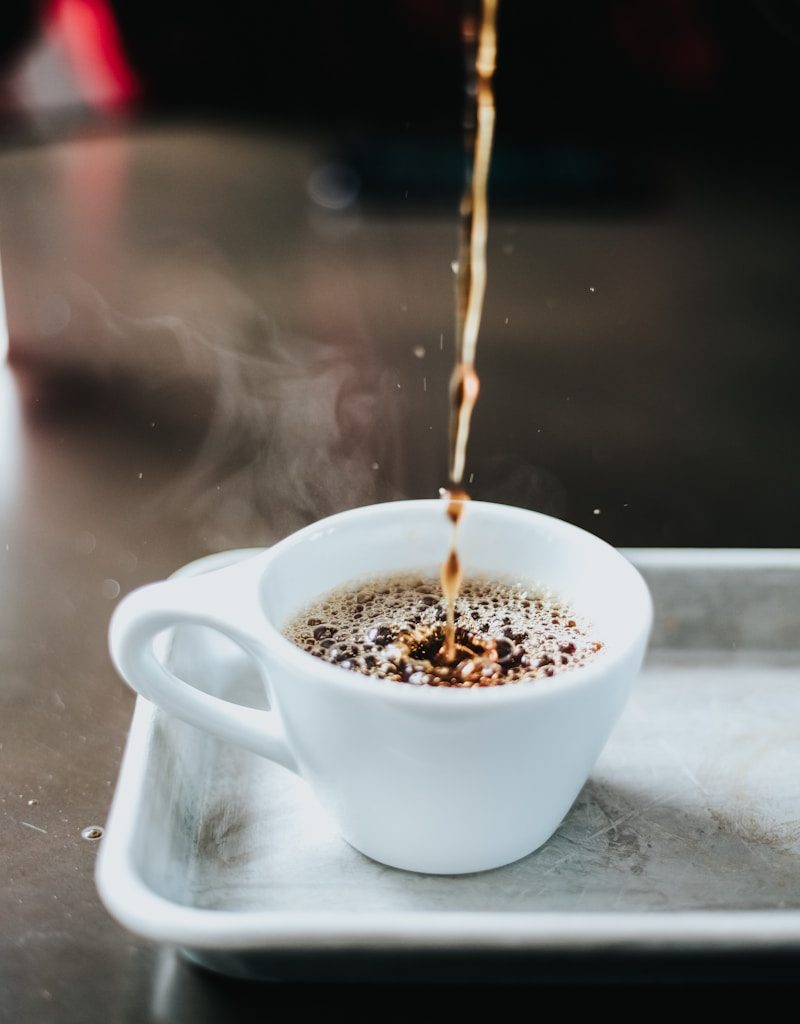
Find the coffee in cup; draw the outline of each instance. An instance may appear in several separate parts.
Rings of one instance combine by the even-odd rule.
[[[455,610],[455,656],[445,656],[446,604],[434,572],[368,577],[333,590],[300,610],[282,630],[285,636],[308,653],[341,668],[366,675],[412,685],[456,687],[485,687],[531,681],[578,668],[597,655],[604,645],[594,635],[589,624],[547,590],[513,578],[478,576],[463,581]]]

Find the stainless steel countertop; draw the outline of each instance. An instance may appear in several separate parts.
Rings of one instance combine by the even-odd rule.
[[[0,366],[0,775],[1,783],[0,1016],[26,1021],[216,1020],[251,1006],[259,990],[205,976],[122,931],[100,907],[92,881],[96,847],[80,830],[105,822],[134,698],[112,670],[106,648],[106,627],[117,596],[212,550],[267,542],[313,517],[364,501],[433,494],[441,481],[452,322],[450,271],[455,231],[449,212],[329,213],[309,201],[305,182],[320,158],[318,149],[293,142],[211,132],[161,130],[0,153],[0,244],[12,337],[13,368]],[[738,247],[730,195],[707,210],[689,188],[667,210],[639,220],[497,218],[485,334],[484,383],[473,448],[476,496],[539,506],[627,544],[794,544],[798,538],[769,532],[790,397],[778,380],[770,397],[763,379],[789,366],[787,342],[795,327],[763,303],[758,284],[769,252],[770,292],[790,282],[796,244],[776,203],[739,211],[762,245]],[[718,510],[736,498],[729,481],[746,466],[749,491],[763,494],[725,521]],[[756,284],[720,305],[734,273]],[[703,288],[703,315],[692,302]],[[530,381],[543,382],[530,403]],[[749,419],[737,418],[747,397]]]

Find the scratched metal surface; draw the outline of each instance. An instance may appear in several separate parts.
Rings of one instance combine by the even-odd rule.
[[[795,637],[777,619],[771,634],[763,627],[763,602],[778,589],[787,613],[800,603],[800,564],[766,567],[708,554],[705,568],[664,564],[643,552],[635,553],[657,599],[657,625],[648,662],[623,717],[584,790],[554,837],[530,857],[497,871],[462,877],[421,876],[377,865],[347,846],[299,779],[264,760],[218,742],[159,713],[149,757],[146,806],[130,810],[140,815],[138,857],[141,872],[154,891],[186,906],[223,910],[404,911],[588,911],[773,910],[800,907],[800,797],[796,785],[800,683]],[[243,656],[223,639],[194,628],[175,638],[171,658],[178,672],[246,702],[258,702],[258,687]],[[726,622],[719,609],[734,591],[735,622]],[[747,627],[748,617],[759,622],[758,631]]]

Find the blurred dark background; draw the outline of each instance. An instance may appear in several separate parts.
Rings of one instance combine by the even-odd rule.
[[[17,471],[36,477],[36,440],[59,435],[66,478],[108,479],[109,465],[148,465],[114,485],[125,510],[178,529],[190,552],[268,541],[320,515],[367,501],[433,495],[445,478],[447,381],[452,357],[456,209],[462,180],[463,61],[459,25],[466,4],[452,0],[278,4],[58,0],[14,5],[3,19],[0,237],[15,389],[33,454]],[[620,545],[796,546],[800,481],[792,469],[800,436],[795,396],[799,368],[796,270],[800,253],[796,120],[800,3],[788,0],[527,3],[504,0],[500,7],[497,140],[492,175],[489,285],[479,355],[483,386],[467,460],[474,496],[534,507],[574,521]],[[41,493],[61,495],[52,467]]]

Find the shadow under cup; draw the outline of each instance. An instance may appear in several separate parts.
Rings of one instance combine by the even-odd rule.
[[[368,856],[389,865],[422,872],[454,874],[497,867],[531,853],[552,835],[584,784],[622,710],[644,655],[652,619],[652,601],[642,577],[613,547],[577,527],[534,512],[479,502],[469,502],[459,528],[458,545],[465,576],[508,577],[549,592],[585,623],[604,648],[586,664],[547,678],[466,689],[409,685],[371,677],[326,663],[297,647],[280,633],[293,616],[334,588],[400,572],[437,574],[450,544],[451,528],[441,501],[394,502],[350,511],[310,526],[275,546],[259,580],[260,603],[268,624],[262,647],[269,690],[300,772],[336,820],[345,839]]]

